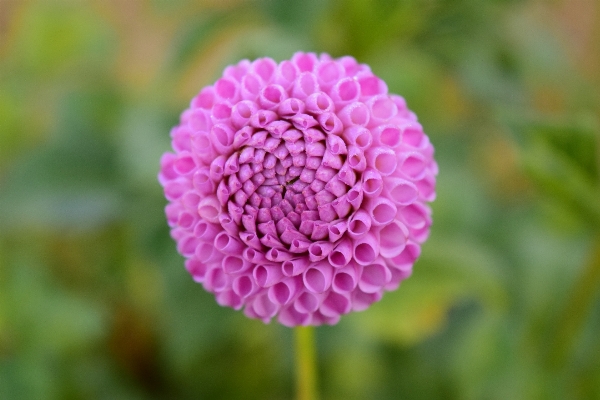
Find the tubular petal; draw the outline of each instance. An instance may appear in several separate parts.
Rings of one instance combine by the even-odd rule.
[[[391,272],[384,262],[377,262],[363,267],[360,279],[358,284],[361,291],[368,293],[372,293],[377,292],[391,280]]]
[[[315,293],[322,293],[329,289],[333,276],[333,269],[327,262],[323,262],[314,265],[307,269],[303,274],[303,281],[305,286],[310,292]]]
[[[398,221],[393,221],[393,222],[385,226],[379,231],[380,241],[380,253],[382,257],[389,258],[397,257],[404,249],[408,239],[409,231],[405,226]]]
[[[355,261],[359,264],[365,266],[370,264],[375,261],[379,252],[379,244],[375,236],[370,233],[366,233],[365,235],[359,238],[354,241],[354,247],[353,252]]]

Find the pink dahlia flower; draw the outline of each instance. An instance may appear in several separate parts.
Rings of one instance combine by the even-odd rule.
[[[431,225],[431,211],[427,204],[435,198],[435,178],[437,171],[433,147],[402,97],[388,93],[386,84],[371,72],[370,68],[351,57],[332,59],[328,54],[296,53],[291,59],[277,63],[269,58],[241,62],[226,68],[221,79],[201,90],[181,116],[180,123],[171,132],[173,152],[162,156],[159,179],[167,199],[166,216],[179,251],[186,259],[185,266],[194,279],[215,295],[219,304],[243,310],[247,316],[269,322],[273,317],[286,326],[336,324],[342,314],[363,310],[381,298],[384,291],[396,289],[401,281],[409,276]]]

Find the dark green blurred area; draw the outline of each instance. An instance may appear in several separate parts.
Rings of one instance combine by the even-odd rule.
[[[265,325],[221,306],[189,277],[168,233],[163,211],[166,202],[156,178],[160,154],[169,149],[169,131],[198,89],[215,81],[225,66],[244,58],[271,56],[280,62],[299,50],[354,56],[387,81],[390,91],[403,95],[433,141],[440,170],[432,233],[410,279],[365,312],[346,315],[337,326],[317,328],[322,399],[600,399],[600,4],[594,0],[560,1],[477,0],[225,1],[22,1],[0,0],[0,399],[288,399],[294,396],[292,331],[276,324]]]

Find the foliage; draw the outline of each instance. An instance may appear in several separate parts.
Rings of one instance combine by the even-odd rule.
[[[600,182],[600,52],[600,22],[594,1],[566,2],[442,0],[257,1],[146,1],[94,2],[41,1],[0,3],[0,397],[8,399],[119,398],[240,398],[275,399],[292,397],[292,335],[288,328],[263,324],[221,307],[189,278],[169,236],[163,213],[165,201],[156,179],[159,157],[169,146],[168,132],[191,97],[203,86],[214,81],[226,65],[245,57],[288,58],[295,50],[326,51],[335,56],[351,54],[372,67],[414,109],[436,148],[440,171],[432,234],[412,277],[368,311],[345,316],[337,326],[318,328],[321,391],[325,399],[405,398],[482,399],[572,399],[600,397]]]

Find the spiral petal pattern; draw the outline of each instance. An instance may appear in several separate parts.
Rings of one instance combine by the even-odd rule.
[[[385,83],[352,57],[333,59],[328,54],[296,53],[291,59],[278,63],[267,57],[253,61],[244,60],[225,69],[223,76],[212,85],[201,90],[181,116],[180,122],[171,132],[173,152],[165,153],[161,160],[159,178],[167,199],[166,216],[179,252],[186,258],[185,266],[194,279],[215,295],[219,304],[244,311],[247,316],[268,322],[274,317],[285,326],[335,324],[344,313],[363,310],[382,297],[383,291],[396,289],[401,281],[409,276],[431,226],[431,211],[427,204],[434,200],[437,165],[433,158],[433,147],[402,97],[388,93]]]

